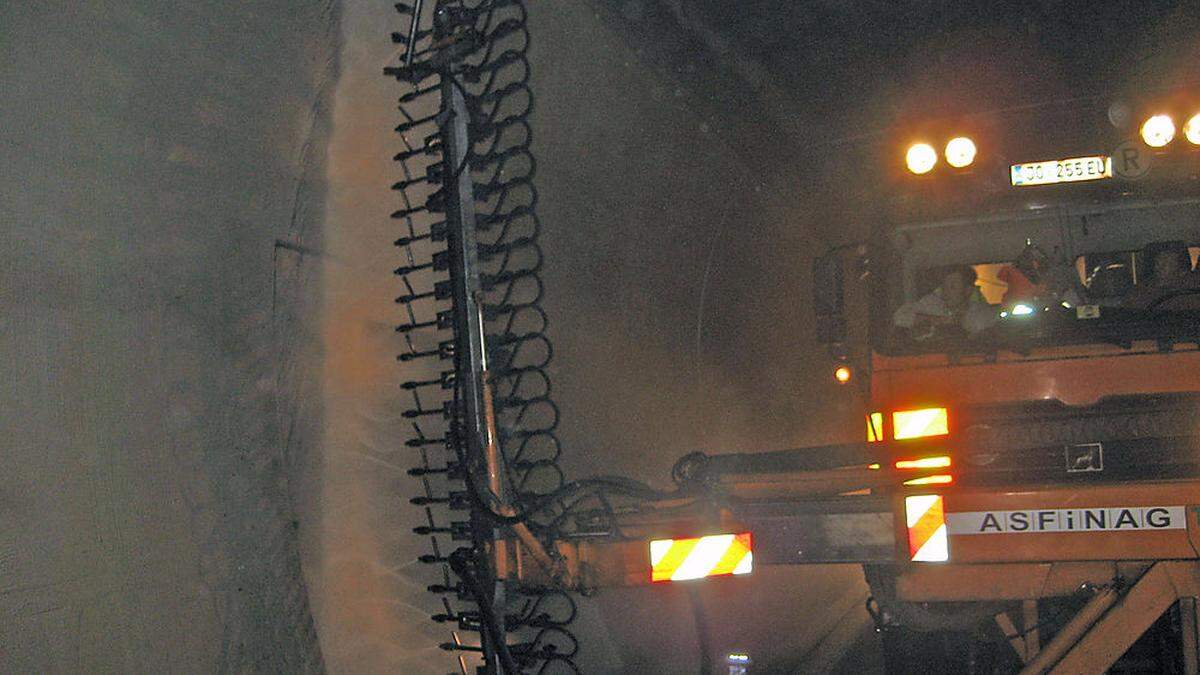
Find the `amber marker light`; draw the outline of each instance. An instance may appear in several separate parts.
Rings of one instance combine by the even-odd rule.
[[[938,474],[904,481],[903,485],[908,486],[943,485],[953,483],[953,476],[946,474]]]
[[[907,460],[902,460],[896,461],[894,465],[896,469],[924,469],[945,468],[951,466],[951,458],[948,456],[933,456],[923,458]]]

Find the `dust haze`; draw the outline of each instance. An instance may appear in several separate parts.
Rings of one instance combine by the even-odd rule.
[[[450,636],[427,618],[439,609],[425,587],[438,579],[414,559],[426,549],[410,532],[422,514],[407,501],[421,486],[404,472],[413,463],[399,382],[420,376],[396,363],[399,283],[395,192],[399,86],[380,75],[396,54],[387,34],[399,25],[389,3],[281,2],[174,6],[131,0],[105,3],[8,3],[0,11],[4,116],[0,190],[0,347],[8,365],[0,389],[4,481],[0,486],[0,670],[18,672],[306,671],[445,673],[454,662],[435,646]],[[568,474],[623,473],[665,486],[670,465],[685,453],[774,449],[834,439],[853,403],[826,381],[806,324],[806,262],[819,238],[792,169],[760,170],[731,131],[695,107],[707,94],[658,67],[652,54],[631,46],[616,15],[599,2],[540,2],[531,6],[535,145],[546,255],[547,309],[556,356],[551,369]],[[839,568],[818,573],[768,569],[752,584],[715,584],[693,595],[671,588],[611,591],[583,604],[579,627],[584,672],[696,672],[702,648],[817,658],[858,635],[864,589],[857,569]]]

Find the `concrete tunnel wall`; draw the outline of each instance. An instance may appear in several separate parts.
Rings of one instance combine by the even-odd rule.
[[[443,673],[454,664],[433,646],[448,636],[426,618],[438,608],[424,588],[432,576],[413,562],[424,546],[408,534],[420,513],[406,501],[416,491],[400,441],[396,323],[396,224],[391,221],[396,86],[379,75],[395,54],[386,34],[397,24],[389,3],[290,2],[173,7],[129,0],[103,5],[6,5],[0,12],[4,111],[0,227],[0,350],[9,366],[0,388],[4,479],[0,488],[0,672],[205,672],[230,670]],[[819,382],[800,294],[811,236],[787,175],[762,176],[687,101],[704,93],[684,90],[620,35],[623,16],[587,2],[532,3],[535,144],[545,229],[547,305],[557,357],[552,369],[569,474],[628,473],[664,485],[670,464],[685,452],[778,448],[831,437],[851,407]],[[610,591],[584,603],[579,624],[584,672],[695,672],[699,663],[694,607],[701,606],[710,650],[745,649],[780,667],[795,668],[835,627],[860,625],[858,570],[839,567],[820,573],[764,568],[757,584]]]
[[[322,426],[317,318],[319,270],[308,251],[321,249],[330,94],[337,77],[339,5],[326,1],[169,3],[129,2],[13,2],[0,5],[0,153],[0,351],[4,361],[0,405],[0,671],[15,673],[99,672],[313,672],[323,669],[300,567],[296,518],[289,498]]]

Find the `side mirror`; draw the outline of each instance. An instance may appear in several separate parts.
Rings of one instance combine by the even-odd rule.
[[[812,269],[812,290],[817,342],[827,344],[844,342],[846,338],[846,321],[844,313],[844,267],[841,251],[835,249],[814,259]]]

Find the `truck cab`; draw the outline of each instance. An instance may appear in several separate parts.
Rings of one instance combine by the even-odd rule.
[[[848,340],[840,286],[845,249],[817,259],[814,273],[819,334],[854,376],[865,399],[868,440],[911,443],[917,456],[932,438],[952,439],[952,464],[935,481],[966,485],[1045,481],[1098,481],[1195,475],[1199,455],[1200,325],[1200,105],[1197,99],[1175,94],[1125,108],[1127,124],[1114,126],[1112,106],[1076,104],[1029,114],[971,118],[912,135],[908,148],[894,148],[894,164],[909,166],[890,175],[890,201],[867,243],[854,248],[867,281],[865,321],[850,322],[854,339]],[[945,308],[945,292],[970,294],[959,308]],[[970,143],[969,159],[960,146]]]
[[[1004,620],[994,601],[1023,602],[1025,630],[1002,629],[1020,658],[1015,665],[1038,673],[1071,650],[1054,672],[1113,662],[1129,647],[1183,637],[1183,672],[1197,672],[1196,604],[1159,605],[1137,616],[1147,636],[1128,635],[1112,655],[1089,661],[1096,648],[1053,617],[1076,612],[1080,588],[1118,589],[1138,575],[1151,588],[1145,562],[1197,558],[1195,481],[1200,468],[1200,95],[1171,92],[1129,103],[1089,100],[959,119],[911,132],[908,146],[891,148],[893,170],[882,183],[888,196],[868,241],[837,248],[813,261],[816,332],[837,360],[837,378],[862,396],[867,441],[886,448],[881,468],[897,477],[870,492],[892,496],[895,514],[899,562],[864,565],[884,632],[890,671],[917,672],[927,668],[934,652],[941,667],[974,671],[981,642],[946,640],[946,634]],[[845,309],[843,271],[850,259],[863,282],[853,296],[861,306]],[[1120,631],[1120,613],[1105,621],[1088,620],[1093,642]],[[1096,586],[1079,585],[1086,565],[1103,565]],[[1038,656],[1038,632],[1055,637],[1050,652]],[[1132,572],[1118,571],[1122,564],[1143,565]],[[1070,580],[1052,589],[1056,575]]]

